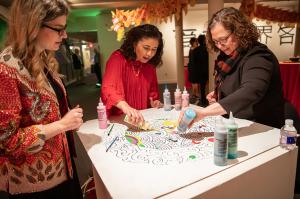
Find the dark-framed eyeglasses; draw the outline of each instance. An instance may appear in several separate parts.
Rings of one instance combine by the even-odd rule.
[[[225,37],[218,40],[213,40],[213,41],[215,45],[216,46],[220,44],[221,45],[225,45],[227,42],[229,38],[232,34],[233,32],[230,33],[230,34]]]
[[[63,36],[64,32],[65,33],[67,26],[66,24],[63,28],[55,28],[50,26],[46,24],[43,24],[42,26],[50,29],[58,33],[59,36]]]

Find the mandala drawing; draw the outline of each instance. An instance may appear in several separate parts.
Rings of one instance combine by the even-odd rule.
[[[151,127],[152,131],[146,131],[142,130],[133,132],[124,127],[124,125],[119,124],[115,124],[114,135],[119,137],[118,141],[115,142],[113,147],[108,151],[123,161],[135,163],[139,163],[159,165],[180,164],[189,161],[194,161],[212,158],[213,154],[213,136],[215,121],[215,117],[209,117],[194,124],[193,124],[192,128],[188,129],[185,133],[179,134],[176,131],[177,121],[172,118],[163,118],[147,120]],[[108,146],[114,138],[114,136],[107,136],[105,139],[105,145]]]

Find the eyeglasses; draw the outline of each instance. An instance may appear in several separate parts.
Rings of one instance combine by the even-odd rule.
[[[46,24],[43,24],[42,26],[50,29],[58,33],[59,36],[63,36],[64,32],[65,33],[67,26],[66,24],[63,28],[55,28],[50,26]]]
[[[225,45],[227,43],[228,39],[232,34],[232,32],[227,36],[225,37],[220,39],[217,41],[218,40],[213,40],[213,41],[215,45],[216,46],[220,44],[221,45]]]

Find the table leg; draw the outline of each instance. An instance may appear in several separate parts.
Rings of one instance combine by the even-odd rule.
[[[112,198],[109,193],[104,184],[102,180],[98,174],[97,171],[93,165],[93,174],[95,186],[97,199],[110,199]]]

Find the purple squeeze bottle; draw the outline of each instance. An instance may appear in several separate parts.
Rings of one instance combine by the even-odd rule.
[[[100,96],[99,102],[97,107],[98,119],[99,128],[102,129],[106,129],[107,127],[107,119],[106,108],[104,104],[102,103],[101,98]]]

